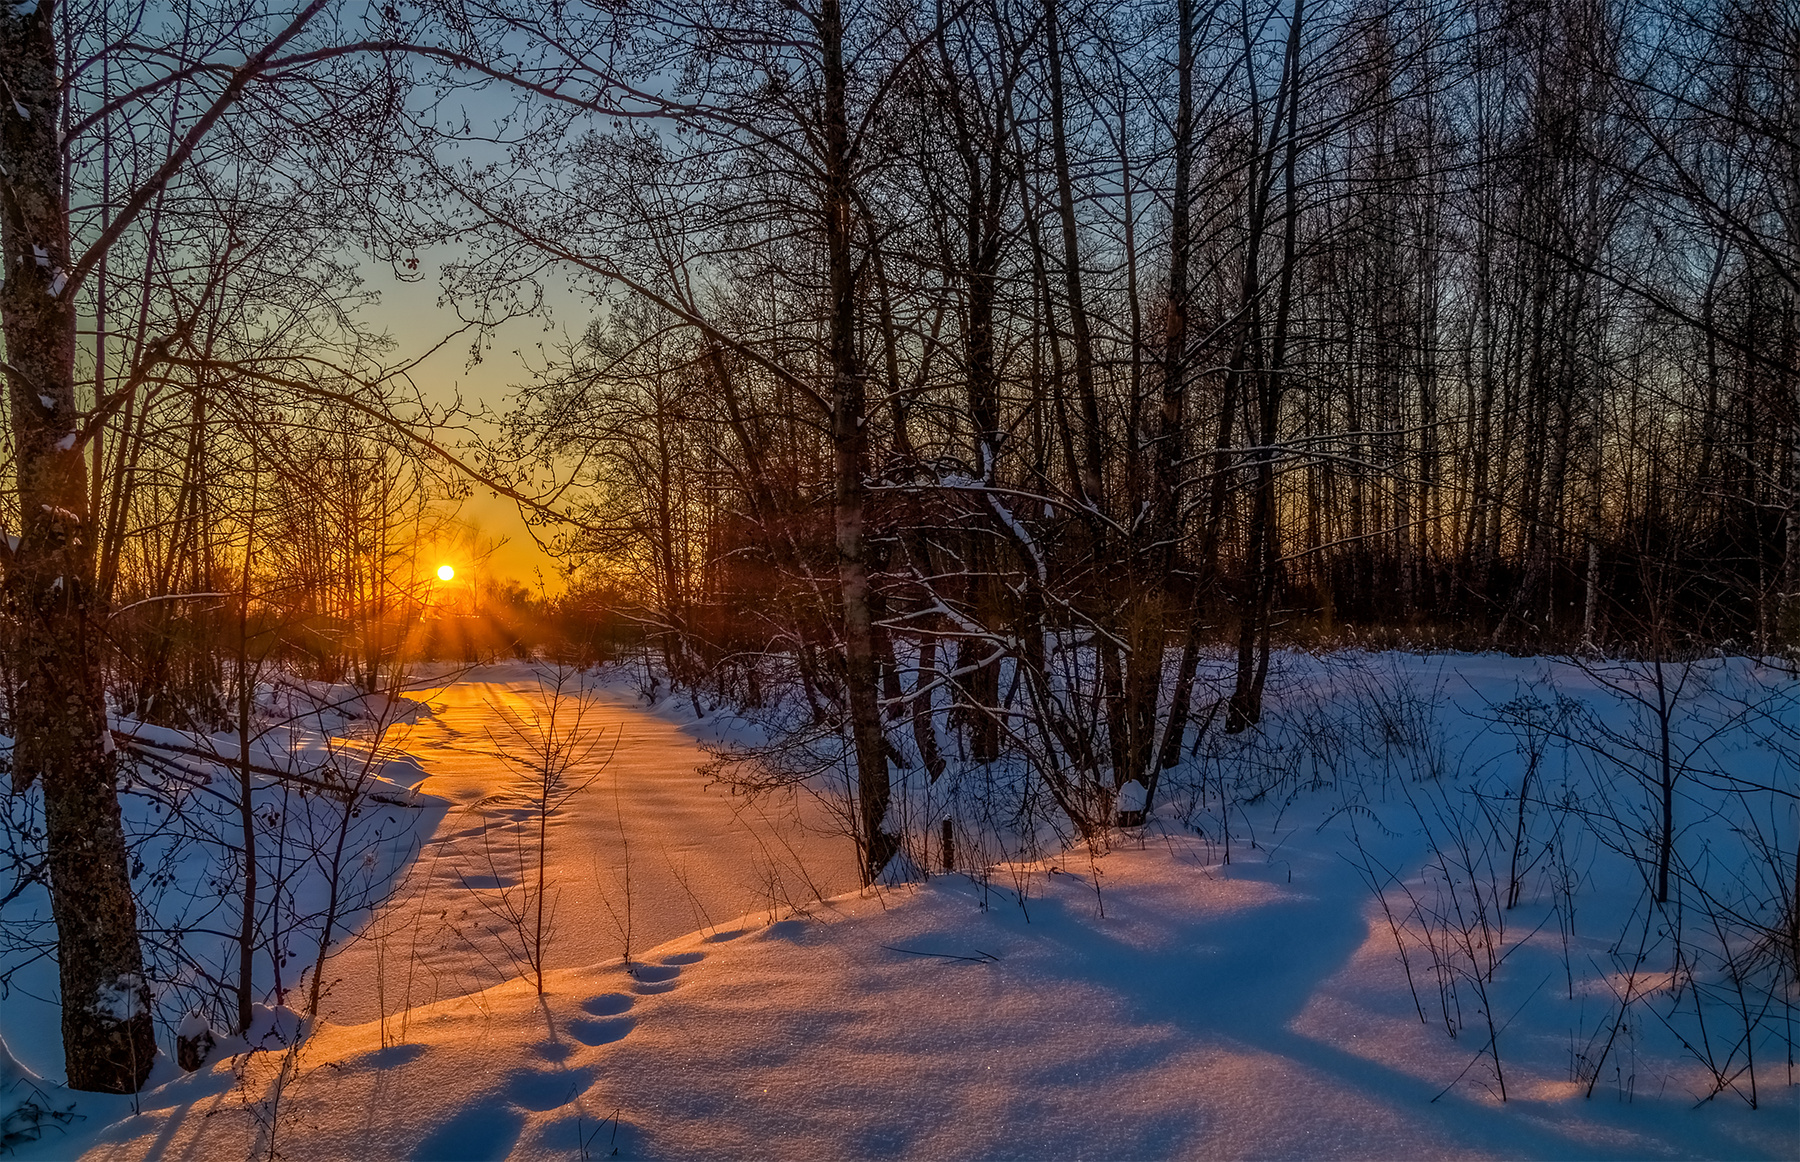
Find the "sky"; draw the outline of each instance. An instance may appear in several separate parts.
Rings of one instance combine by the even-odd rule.
[[[560,288],[549,293],[553,307],[550,319],[515,319],[497,330],[480,363],[469,365],[470,339],[461,335],[430,355],[415,372],[415,379],[429,401],[442,405],[458,398],[471,410],[483,405],[494,411],[506,411],[514,386],[529,377],[526,355],[564,330],[579,330],[585,323],[587,308],[568,291]],[[456,514],[476,534],[470,539],[484,545],[496,540],[501,543],[481,561],[470,560],[468,549],[446,550],[438,564],[452,564],[461,579],[476,581],[484,571],[489,577],[513,579],[536,593],[541,585],[553,594],[565,588],[557,561],[540,548],[514,502],[477,485],[475,493],[462,503]],[[380,302],[368,311],[368,320],[387,332],[398,342],[397,358],[414,358],[460,326],[454,309],[439,305],[436,273],[418,282],[401,282],[377,264],[364,269],[366,283],[381,294]]]

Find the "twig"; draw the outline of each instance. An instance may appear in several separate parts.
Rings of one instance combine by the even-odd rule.
[[[908,955],[982,963],[997,963],[1000,958],[992,954],[976,949],[977,955],[971,956],[905,949],[896,946],[880,945],[884,949]]]

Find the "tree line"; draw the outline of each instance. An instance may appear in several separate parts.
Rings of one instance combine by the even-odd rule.
[[[612,292],[608,310],[519,396],[517,452],[560,460],[586,488],[572,549],[641,571],[675,674],[718,676],[732,658],[789,658],[819,721],[852,738],[869,874],[884,860],[885,721],[930,719],[942,689],[977,761],[1029,751],[1080,831],[1105,826],[1112,787],[1153,780],[1205,722],[1240,731],[1258,721],[1273,641],[1367,639],[1486,648],[1689,649],[1729,644],[1769,654],[1793,639],[1795,606],[1794,26],[1790,14],[1738,5],[1063,5],[986,4],[883,11],[738,7],[628,17],[633,75],[682,78],[674,93],[619,83],[620,55],[536,57],[554,92],[612,85],[611,123],[573,136],[559,120],[530,143],[542,182],[518,202],[472,181],[462,191],[496,253],[544,255],[589,271]],[[1217,644],[1236,655],[1235,682],[1212,707],[1193,689],[1200,654]],[[918,762],[940,764],[930,731],[912,731]]]

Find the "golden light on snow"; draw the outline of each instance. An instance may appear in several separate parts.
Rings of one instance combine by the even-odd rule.
[[[451,565],[446,564],[440,566],[437,570],[437,576],[440,581],[451,581],[455,575],[455,571]]]

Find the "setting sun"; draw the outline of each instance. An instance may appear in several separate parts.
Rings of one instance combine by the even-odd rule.
[[[455,572],[452,566],[447,564],[440,566],[437,570],[437,577],[442,581],[449,581],[454,578]]]

